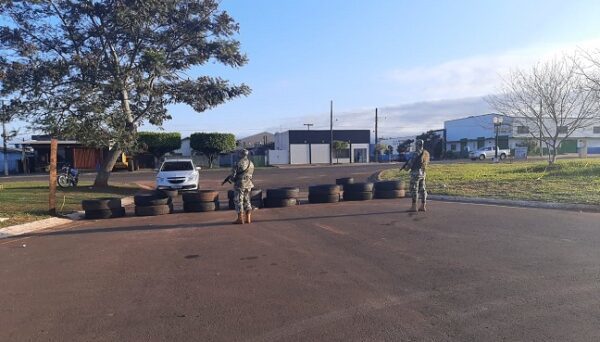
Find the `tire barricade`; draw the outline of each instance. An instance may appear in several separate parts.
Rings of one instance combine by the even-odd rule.
[[[159,191],[155,191],[147,193],[139,193],[134,195],[135,213],[136,216],[155,216],[169,214],[173,213],[174,210],[172,198],[163,192]]]
[[[342,190],[343,190],[344,185],[349,184],[353,184],[354,182],[354,178],[350,177],[343,177],[345,178],[340,178],[336,179],[336,183],[338,186],[339,184]]]
[[[373,200],[373,183],[367,183],[353,183],[344,185],[343,200],[346,201],[358,201]]]
[[[252,188],[251,191],[250,195],[251,205],[253,208],[262,208],[264,207],[263,196],[263,191],[260,189]],[[230,210],[234,210],[235,209],[235,205],[234,201],[235,191],[233,190],[229,190],[228,193],[228,206]]]
[[[99,198],[97,199],[90,199],[82,201],[82,208],[85,212],[85,219],[106,219],[111,218],[124,217],[126,213],[125,209],[122,205],[120,198]]]
[[[264,200],[264,206],[267,208],[277,208],[293,206],[298,204],[299,188],[295,187],[282,187],[284,188],[267,189],[266,193],[266,197]]]
[[[331,185],[328,184],[324,185],[317,185],[309,187],[309,192],[308,199],[309,203],[336,203],[340,201],[340,185]]]
[[[218,192],[213,190],[200,190],[196,191],[183,193],[182,197],[183,201],[183,206],[184,212],[204,212],[220,210],[220,204],[219,199]]]
[[[403,198],[406,196],[405,185],[403,181],[399,180],[395,181],[382,181],[374,183],[374,198],[381,199],[386,199]]]

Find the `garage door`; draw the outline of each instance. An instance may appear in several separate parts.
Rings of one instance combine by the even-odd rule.
[[[311,144],[311,163],[316,164],[330,163],[329,152],[329,144]]]
[[[290,144],[290,164],[309,164],[309,148],[308,144]]]

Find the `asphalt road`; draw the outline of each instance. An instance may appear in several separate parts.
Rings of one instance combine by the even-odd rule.
[[[289,208],[257,210],[253,225],[230,225],[234,213],[228,211],[79,222],[22,238],[0,241],[0,341],[433,341],[598,341],[600,336],[600,214],[432,202],[428,213],[408,214],[409,199],[313,205],[305,204]],[[257,174],[257,185],[265,188],[272,185],[322,183],[350,172],[366,172],[365,177],[374,170],[357,166],[351,169],[320,169],[272,170]],[[207,187],[220,178],[217,172],[203,179]]]

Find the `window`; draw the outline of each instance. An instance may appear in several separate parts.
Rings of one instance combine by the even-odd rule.
[[[600,134],[600,126],[597,126],[593,127],[593,133],[596,134]]]
[[[517,134],[528,134],[529,132],[529,127],[525,126],[517,126]]]
[[[193,167],[191,162],[187,162],[183,161],[184,162],[165,162],[162,167],[161,171],[167,171],[165,172],[172,171],[186,171],[193,170]]]
[[[451,151],[456,151],[456,144],[451,144]]]
[[[566,126],[558,126],[558,134],[567,134],[568,132],[568,127]]]

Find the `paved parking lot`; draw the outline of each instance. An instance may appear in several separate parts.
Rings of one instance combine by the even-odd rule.
[[[600,339],[600,227],[598,214],[433,202],[429,213],[407,213],[408,199],[313,205],[305,204],[288,208],[258,210],[253,225],[231,225],[233,212],[190,213],[144,218],[129,217],[102,221],[82,221],[27,237],[0,241],[0,341],[59,341],[74,340],[97,341],[400,341],[535,341],[592,341]],[[264,182],[288,182],[283,175],[275,173]],[[322,183],[318,178],[307,178],[307,182]]]

